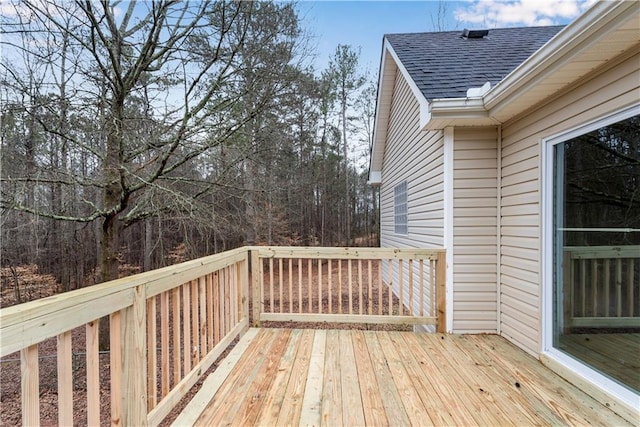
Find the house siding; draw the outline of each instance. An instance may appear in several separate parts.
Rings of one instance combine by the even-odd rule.
[[[453,332],[460,333],[497,332],[497,153],[497,128],[455,128],[454,133],[453,160],[453,208],[451,213],[453,229],[453,320]]]
[[[405,247],[426,248],[440,248],[444,247],[443,234],[444,209],[443,194],[443,163],[444,148],[442,131],[425,132],[420,130],[419,122],[420,118],[419,104],[402,74],[398,72],[395,79],[387,132],[380,193],[381,231],[381,247],[401,248]],[[406,180],[407,186],[408,234],[398,234],[394,233],[394,186]],[[424,298],[425,311],[430,307],[430,298]],[[384,278],[398,284],[397,271],[394,278]],[[408,267],[405,262],[405,283],[408,276]],[[414,296],[420,291],[415,283]],[[417,312],[418,307],[414,305],[413,310]],[[418,275],[417,264],[414,273]],[[408,296],[406,288],[403,295]]]
[[[501,228],[500,327],[502,335],[531,354],[537,355],[541,351],[542,323],[541,298],[542,291],[541,238],[541,208],[546,196],[541,193],[541,149],[543,140],[615,112],[625,107],[638,103],[640,62],[638,51],[593,74],[591,80],[583,79],[584,83],[564,92],[563,95],[504,124],[502,128],[501,184]]]

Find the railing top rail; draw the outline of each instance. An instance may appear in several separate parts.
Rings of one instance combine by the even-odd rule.
[[[30,313],[29,318],[42,314],[58,309],[60,304],[67,305],[68,299],[73,299],[75,305],[80,304],[144,284],[150,287],[161,285],[168,280],[174,282],[182,278],[176,277],[192,270],[206,266],[215,270],[220,261],[240,256],[244,257],[248,247],[239,248],[146,272],[125,277],[83,288],[0,309],[0,328],[10,325],[13,320],[22,321],[25,313]],[[148,289],[148,295],[151,296],[161,292]],[[194,276],[185,280],[190,280],[198,276]],[[182,283],[175,283],[176,287]]]
[[[241,260],[246,260],[247,248],[244,247],[139,274],[56,295],[10,307],[0,309],[0,332],[3,337],[0,354],[5,355],[31,344],[38,342],[120,310],[131,305],[133,301],[133,291],[135,287],[143,285],[146,289],[146,294],[148,298]],[[20,338],[25,327],[30,329],[28,341]]]
[[[627,246],[569,246],[564,248],[565,253],[569,253],[573,259],[605,259],[628,258],[640,258],[640,245],[629,245]]]
[[[253,251],[257,251],[260,258],[299,258],[322,259],[435,259],[439,253],[444,253],[446,249],[390,248],[350,247],[273,247],[253,246],[248,248]]]

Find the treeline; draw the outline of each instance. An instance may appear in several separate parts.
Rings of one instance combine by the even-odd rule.
[[[66,290],[117,277],[123,265],[137,266],[145,270],[247,244],[348,245],[377,236],[377,193],[366,184],[366,167],[375,101],[375,87],[361,71],[356,48],[338,45],[327,69],[317,71],[306,65],[312,52],[293,3],[215,1],[187,2],[61,2],[38,0],[7,4],[2,19],[1,104],[1,199],[2,267],[36,263],[42,272],[54,274]]]

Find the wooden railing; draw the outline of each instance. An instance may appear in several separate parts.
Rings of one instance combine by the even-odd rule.
[[[0,310],[0,355],[4,360],[19,360],[22,381],[20,392],[23,425],[40,425],[40,373],[43,363],[38,347],[52,348],[51,339],[55,341],[56,372],[58,425],[78,424],[74,416],[74,388],[86,386],[86,416],[88,425],[110,424],[131,426],[158,425],[229,346],[249,328],[249,299],[253,299],[253,323],[264,321],[313,321],[426,324],[444,330],[444,279],[445,264],[443,251],[360,248],[278,248],[244,247],[235,250],[132,276]],[[109,318],[109,351],[100,352],[100,318]],[[76,369],[77,353],[86,353],[84,369]],[[109,400],[110,415],[101,414],[101,401]],[[251,288],[249,276],[250,262],[252,270]]]
[[[597,328],[640,327],[640,245],[615,247],[607,246],[575,247],[565,247],[564,257],[564,315],[566,328]]]
[[[256,326],[262,321],[335,322],[340,323],[373,323],[438,325],[438,331],[444,331],[444,284],[445,270],[444,251],[419,249],[342,248],[258,247],[252,249],[252,271],[259,272],[253,276],[253,302],[253,319]]]
[[[11,307],[0,310],[1,357],[20,351],[22,382],[21,393],[22,425],[40,425],[39,344],[54,337],[57,342],[58,425],[74,425],[73,395],[72,337],[78,329],[85,335],[86,369],[87,425],[98,425],[107,421],[100,418],[101,386],[99,340],[99,318],[109,316],[110,348],[108,354],[111,425],[157,425],[229,345],[248,328],[248,265],[246,248],[220,254]]]

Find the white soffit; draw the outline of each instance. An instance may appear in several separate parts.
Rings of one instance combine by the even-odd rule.
[[[497,121],[503,122],[551,96],[566,87],[579,81],[582,77],[640,43],[640,2],[631,1],[627,2],[598,2],[560,32],[500,82],[483,97],[486,108]]]

